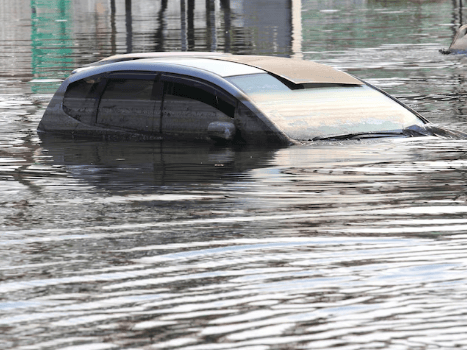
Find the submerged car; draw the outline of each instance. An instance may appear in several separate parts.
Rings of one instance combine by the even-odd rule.
[[[461,25],[457,30],[456,35],[455,35],[451,44],[448,49],[442,49],[439,51],[443,54],[467,54],[467,25]]]
[[[322,64],[289,58],[208,53],[147,53],[114,56],[75,70],[58,88],[43,116],[37,131],[82,136],[97,136],[107,138],[124,138],[202,140],[238,143],[289,144],[320,140],[402,137],[444,134],[455,137],[459,134],[431,126],[426,119],[397,100],[367,83],[346,73]]]

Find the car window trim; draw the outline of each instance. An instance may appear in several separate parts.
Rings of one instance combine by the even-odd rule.
[[[106,74],[106,78],[109,79],[128,79],[149,80],[156,80],[161,74],[160,72],[144,71],[114,71]]]
[[[212,94],[216,96],[217,104],[219,104],[219,99],[222,99],[229,104],[234,107],[234,115],[237,108],[238,100],[233,96],[224,90],[220,87],[216,85],[204,80],[191,77],[168,73],[161,73],[160,79],[164,84],[172,82],[186,85],[191,87],[200,88],[207,92]],[[165,100],[166,89],[164,87],[164,98]],[[217,108],[220,111],[224,113],[221,109]],[[233,116],[230,117],[233,118]]]

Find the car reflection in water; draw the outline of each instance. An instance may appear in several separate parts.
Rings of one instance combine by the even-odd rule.
[[[224,178],[235,176],[237,181],[249,170],[268,166],[276,151],[270,148],[222,146],[205,143],[192,144],[188,143],[171,141],[133,142],[107,142],[87,140],[75,140],[54,135],[39,134],[42,142],[42,146],[53,159],[53,164],[65,166],[71,175],[97,187],[119,191],[135,189],[139,192],[169,186],[206,183],[220,183]]]

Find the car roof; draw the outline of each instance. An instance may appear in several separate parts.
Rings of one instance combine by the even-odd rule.
[[[363,84],[361,81],[344,72],[338,70],[329,66],[310,61],[280,57],[266,56],[248,56],[234,55],[222,57],[214,57],[211,59],[223,60],[232,62],[236,62],[262,69],[297,84],[311,84],[315,83],[346,84],[359,85]]]
[[[252,66],[229,61],[210,59],[201,57],[177,57],[175,58],[168,58],[146,59],[138,61],[140,62],[153,62],[177,65],[199,69],[213,73],[222,77],[252,74],[265,73],[265,71]]]
[[[346,73],[326,65],[310,61],[280,57],[266,56],[238,55],[210,52],[152,52],[150,53],[135,53],[111,56],[88,66],[104,65],[112,63],[128,61],[141,60],[148,61],[153,60],[162,63],[176,64],[204,70],[223,77],[238,75],[259,73],[265,71],[282,78],[294,84],[338,84],[363,85],[361,81]],[[250,69],[255,68],[262,71]]]

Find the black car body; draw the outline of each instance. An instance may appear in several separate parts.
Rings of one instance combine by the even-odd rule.
[[[238,143],[291,144],[324,139],[432,135],[436,133],[423,117],[387,94],[348,74],[325,65],[296,59],[261,56],[241,56],[211,53],[146,53],[114,56],[76,70],[61,85],[53,97],[38,127],[38,131],[82,136],[95,136],[107,138],[123,138],[209,140]]]

